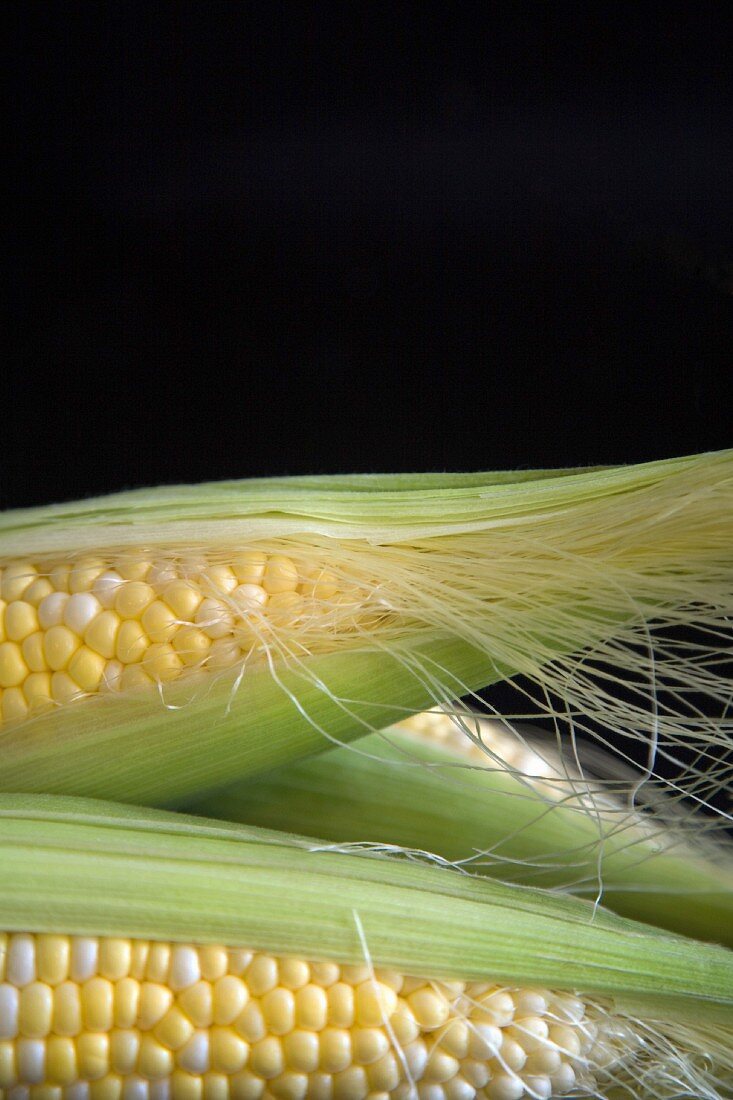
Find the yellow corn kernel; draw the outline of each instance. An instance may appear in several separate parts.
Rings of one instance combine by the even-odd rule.
[[[274,624],[283,626],[294,624],[305,609],[304,598],[295,591],[287,591],[274,594],[268,601],[268,612]]]
[[[69,581],[70,565],[66,563],[58,563],[51,568],[49,574],[49,579],[53,587],[54,591],[69,593]]]
[[[230,1095],[233,1100],[260,1100],[265,1088],[265,1083],[262,1079],[257,1077],[248,1070],[245,1070],[232,1076],[230,1083]]]
[[[352,1026],[355,1018],[354,997],[354,990],[352,986],[344,982],[339,982],[329,988],[327,992],[328,1008],[328,1023],[334,1027],[347,1028]]]
[[[84,643],[92,650],[104,658],[111,659],[115,657],[117,638],[121,624],[120,616],[114,610],[103,610],[91,621],[84,634]]]
[[[140,982],[146,975],[146,969],[150,952],[150,945],[147,941],[139,940],[132,941],[130,964],[130,976]]]
[[[98,957],[99,974],[111,981],[117,981],[127,976],[130,970],[132,949],[131,941],[127,938],[121,938],[105,937],[100,941]]]
[[[151,678],[140,665],[132,664],[123,667],[119,677],[118,685],[120,691],[125,691],[141,687],[146,687],[151,685],[155,682]]]
[[[23,594],[23,598],[37,608],[44,598],[54,592],[54,588],[50,580],[44,577],[37,577],[25,590]]]
[[[142,581],[133,580],[123,585],[118,589],[115,599],[115,609],[122,619],[131,620],[139,620],[146,608],[154,601],[156,593],[153,587]]]
[[[237,587],[238,579],[232,569],[226,565],[214,565],[208,567],[202,577],[204,584],[204,590],[209,591],[212,595],[217,596],[230,593]]]
[[[9,1088],[17,1083],[17,1076],[15,1052],[15,1043],[10,1041],[0,1040],[0,1088]]]
[[[77,981],[67,981],[54,988],[53,1001],[52,1030],[56,1035],[72,1037],[78,1035],[82,1029],[81,987]]]
[[[251,1044],[259,1040],[265,1036],[266,1030],[263,1015],[258,1001],[250,999],[234,1024],[235,1030]]]
[[[148,948],[146,962],[145,978],[150,982],[157,983],[167,983],[170,966],[171,948],[169,944],[160,942],[152,942]]]
[[[203,630],[195,626],[184,626],[178,629],[173,639],[172,645],[184,665],[188,666],[200,664],[206,657],[212,646],[212,640]]]
[[[143,1030],[151,1030],[163,1018],[170,1008],[173,1001],[173,993],[168,987],[156,982],[146,982],[141,985],[138,1015],[138,1026]]]
[[[209,945],[198,949],[198,955],[202,979],[212,982],[227,975],[229,967],[229,956],[225,948],[217,945]]]
[[[68,666],[69,674],[84,692],[95,692],[99,688],[105,668],[105,660],[101,655],[87,646],[82,646],[71,659]]]
[[[37,1039],[44,1038],[50,1031],[52,1018],[53,998],[52,988],[45,983],[36,981],[24,986],[20,993],[20,999],[18,1017],[20,1034],[30,1039]]]
[[[333,599],[337,594],[339,590],[339,586],[336,577],[331,573],[325,570],[319,570],[314,572],[313,576],[303,581],[300,586],[300,591],[302,595],[320,600],[329,601]]]
[[[248,1044],[231,1029],[224,1027],[213,1027],[211,1031],[210,1050],[211,1066],[213,1070],[226,1074],[233,1074],[244,1068],[249,1052]]]
[[[158,1042],[152,1034],[144,1033],[141,1038],[140,1049],[137,1066],[138,1073],[145,1078],[153,1080],[170,1076],[174,1067],[174,1058],[172,1052]]]
[[[355,1058],[360,1064],[367,1065],[376,1061],[386,1053],[390,1047],[389,1036],[383,1028],[373,1027],[375,1028],[356,1028],[353,1032],[353,1049]]]
[[[0,643],[0,688],[10,688],[18,686],[23,682],[29,671],[22,654],[20,646],[13,642]]]
[[[52,706],[51,677],[48,672],[34,672],[27,676],[23,684],[23,693],[28,704],[30,712],[35,713],[48,708]]]
[[[291,991],[280,986],[265,994],[261,1002],[266,1027],[269,1032],[275,1035],[284,1035],[293,1029],[295,1018],[295,999]]]
[[[119,976],[114,985],[114,1023],[116,1028],[133,1028],[138,1018],[140,994],[140,983],[132,978]]]
[[[71,1038],[54,1035],[48,1039],[46,1046],[46,1072],[49,1082],[60,1085],[67,1086],[72,1085],[78,1081],[78,1069],[75,1044]]]
[[[195,621],[198,627],[212,639],[227,638],[232,634],[234,625],[234,615],[228,604],[221,600],[208,597],[201,602],[195,614]]]
[[[80,1078],[92,1081],[102,1078],[109,1073],[110,1066],[109,1043],[109,1035],[105,1033],[88,1031],[78,1037],[76,1045]]]
[[[320,1069],[328,1073],[337,1073],[342,1071],[350,1064],[352,1056],[351,1041],[351,1032],[345,1028],[340,1029],[330,1027],[321,1032],[320,1045]]]
[[[228,1100],[229,1092],[228,1078],[225,1074],[218,1072],[210,1071],[203,1075],[203,1094],[204,1100]]]
[[[188,1016],[196,1027],[207,1028],[213,1023],[213,992],[211,984],[203,980],[190,986],[178,994],[178,1002],[183,1010]]]
[[[249,995],[246,984],[239,977],[225,974],[217,979],[213,986],[213,1022],[218,1025],[227,1025],[233,1023],[241,1013],[247,1003]]]
[[[79,686],[65,670],[58,672],[54,672],[51,678],[51,696],[54,702],[61,704],[67,703],[82,697],[84,694]]]
[[[283,1048],[287,1066],[297,1072],[306,1073],[316,1072],[319,1065],[319,1038],[316,1033],[304,1030],[293,1030],[283,1038]]]
[[[2,693],[2,699],[0,704],[3,721],[7,722],[18,721],[24,719],[28,714],[28,705],[22,690],[20,687],[11,687],[5,689]]]
[[[441,1026],[446,1022],[450,1013],[450,1009],[446,1000],[428,987],[415,992],[408,997],[408,1002],[415,1018],[423,1029],[432,1030]]]
[[[187,1015],[178,1007],[173,1006],[166,1014],[154,1029],[154,1035],[164,1046],[171,1050],[176,1051],[186,1044],[194,1033],[194,1025]]]
[[[366,1072],[363,1067],[353,1065],[334,1076],[333,1094],[334,1100],[365,1100],[369,1090]]]
[[[152,562],[144,558],[141,559],[133,554],[129,554],[122,557],[115,562],[115,570],[124,580],[129,581],[143,582],[147,580],[152,566]]]
[[[176,633],[178,622],[176,615],[169,605],[159,598],[148,605],[142,615],[141,622],[143,629],[153,643],[166,643],[171,641]]]
[[[137,1064],[142,1034],[138,1029],[115,1029],[110,1034],[110,1064],[112,1071],[116,1074],[129,1075],[133,1073]]]
[[[85,558],[72,565],[68,575],[68,591],[72,594],[87,592],[91,589],[95,581],[104,570],[104,562],[98,559],[90,558]]]
[[[56,986],[66,981],[69,975],[70,957],[70,944],[68,936],[48,934],[41,934],[36,937],[36,967],[39,980],[52,986]]]
[[[62,623],[51,627],[47,630],[44,641],[44,651],[48,667],[55,672],[65,669],[74,654],[81,645],[81,639],[71,630]]]
[[[239,646],[228,639],[220,639],[211,643],[206,658],[206,668],[212,671],[217,671],[234,666],[239,662],[242,656],[242,651]]]
[[[22,600],[17,600],[9,603],[5,611],[5,629],[7,637],[10,641],[21,642],[31,634],[38,630],[39,626],[37,610],[32,604]]]
[[[183,665],[181,658],[171,645],[164,643],[153,643],[147,650],[142,662],[143,668],[152,679],[157,682],[168,682],[174,679],[179,675]]]
[[[203,1094],[203,1081],[202,1077],[193,1075],[176,1068],[172,1076],[171,1081],[172,1096],[175,1096],[179,1100],[202,1100]]]
[[[116,658],[124,664],[133,664],[140,661],[148,647],[149,640],[140,623],[133,619],[122,622],[117,638],[116,653]]]
[[[281,1041],[275,1036],[267,1036],[252,1046],[250,1054],[250,1066],[253,1072],[267,1080],[277,1077],[284,1069],[284,1059]]]
[[[191,622],[203,598],[201,592],[190,582],[183,580],[178,580],[170,583],[163,589],[162,598],[175,614],[180,622]]]
[[[273,555],[269,559],[265,568],[262,580],[262,587],[271,595],[286,592],[295,591],[299,580],[297,568],[291,559],[282,555]]]
[[[261,585],[267,564],[267,554],[256,551],[235,555],[232,560],[232,569],[239,583],[246,584]]]
[[[118,1074],[114,1073],[90,1082],[90,1100],[120,1100],[123,1089],[123,1080]]]
[[[4,567],[0,589],[0,594],[3,600],[7,603],[20,599],[26,590],[37,577],[37,569],[30,563],[26,561],[14,561]]]
[[[114,1017],[114,991],[112,983],[98,975],[83,984],[81,992],[82,1011],[84,1026],[91,1031],[107,1031],[112,1028]]]
[[[39,630],[29,635],[23,640],[21,648],[23,658],[31,672],[41,672],[46,670],[47,666],[43,645],[44,633]]]
[[[325,991],[321,986],[314,984],[309,984],[296,991],[295,1000],[296,1026],[314,1031],[322,1030],[326,1026],[328,1017],[328,999]]]

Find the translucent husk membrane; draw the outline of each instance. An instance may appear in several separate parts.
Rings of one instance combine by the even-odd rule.
[[[233,785],[191,804],[195,813],[289,832],[310,833],[331,841],[335,851],[374,850],[400,852],[410,859],[448,863],[458,869],[525,885],[549,887],[600,902],[623,915],[733,948],[733,849],[725,837],[710,836],[701,820],[691,825],[675,803],[647,783],[636,808],[629,804],[628,791],[636,779],[609,754],[594,753],[591,769],[581,767],[552,740],[531,727],[510,728],[466,711],[459,719],[457,706],[450,714],[431,711],[348,746],[291,762],[265,775]]]
[[[205,659],[175,680],[57,705],[0,729],[0,783],[5,789],[82,794],[178,805],[194,794],[381,728],[434,703],[444,704],[511,676],[528,698],[526,715],[548,716],[570,740],[582,735],[612,747],[636,769],[636,788],[654,776],[695,805],[708,803],[724,783],[730,750],[729,687],[724,653],[733,607],[733,451],[614,469],[496,474],[274,479],[132,492],[85,502],[8,513],[0,518],[0,560],[29,560],[41,575],[61,560],[76,565],[91,556],[108,563],[127,553],[184,569],[193,558],[214,567],[245,551],[283,556],[330,571],[344,597],[304,605],[293,620],[248,614],[246,638],[235,666],[216,672]]]
[[[579,997],[607,1053],[583,1069],[584,1085],[577,1095],[647,1097],[680,1096],[722,1099],[733,1080],[733,956],[725,949],[688,940],[610,914],[581,902],[391,858],[319,851],[312,840],[258,829],[81,799],[6,795],[0,797],[0,930],[118,936],[264,950],[273,954],[395,970],[437,981],[491,982],[510,990],[548,988]],[[471,1021],[470,997],[457,996],[453,1012]]]

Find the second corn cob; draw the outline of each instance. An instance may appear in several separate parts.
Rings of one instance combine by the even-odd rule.
[[[0,939],[0,1082],[8,1100],[97,1100],[243,1098],[354,1100],[416,1096],[423,1100],[512,1100],[591,1095],[722,1097],[733,1072],[729,1047],[733,1017],[731,953],[652,930],[576,903],[398,861],[313,852],[304,840],[218,823],[79,800],[0,796],[0,925],[8,931]]]

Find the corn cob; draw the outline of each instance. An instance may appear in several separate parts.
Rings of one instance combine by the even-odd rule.
[[[694,786],[696,799],[706,799],[721,783],[720,767],[708,767],[710,754],[730,749],[724,721],[728,696],[719,655],[733,604],[730,579],[733,451],[608,470],[270,480],[133,492],[87,502],[7,513],[0,518],[4,642],[0,643],[1,741],[3,789],[75,793],[168,804],[384,726],[435,702],[444,703],[502,677],[520,675],[536,696],[535,706],[556,713],[553,695],[596,736],[646,743],[652,772],[658,756],[677,783]],[[683,779],[677,748],[693,739],[701,762]],[[699,629],[693,643],[671,636],[681,626]],[[166,767],[149,768],[151,744]],[[614,689],[618,680],[634,685],[625,695]],[[700,696],[690,712],[689,691]]]
[[[722,1097],[733,1070],[725,1044],[733,1033],[733,961],[728,951],[667,935],[576,902],[393,860],[315,852],[307,841],[259,830],[82,800],[0,796],[0,926],[7,930],[0,940],[0,1088],[8,1100],[59,1100],[164,1097],[185,1100],[212,1097],[357,1100],[418,1097],[422,1100],[512,1100],[591,1095]]]

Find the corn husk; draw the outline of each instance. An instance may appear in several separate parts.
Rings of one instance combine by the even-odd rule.
[[[692,825],[661,794],[644,813],[587,772],[575,771],[547,740],[526,734],[507,746],[507,734],[498,724],[466,713],[461,722],[480,739],[486,751],[478,751],[454,725],[451,744],[441,744],[400,726],[366,737],[357,744],[292,762],[254,780],[238,783],[196,802],[191,809],[205,815],[288,832],[310,832],[330,842],[334,850],[402,851],[412,859],[437,860],[467,871],[525,885],[548,887],[599,901],[620,914],[733,948],[733,849],[726,838],[708,834],[703,818]],[[609,757],[617,790],[627,785]]]

